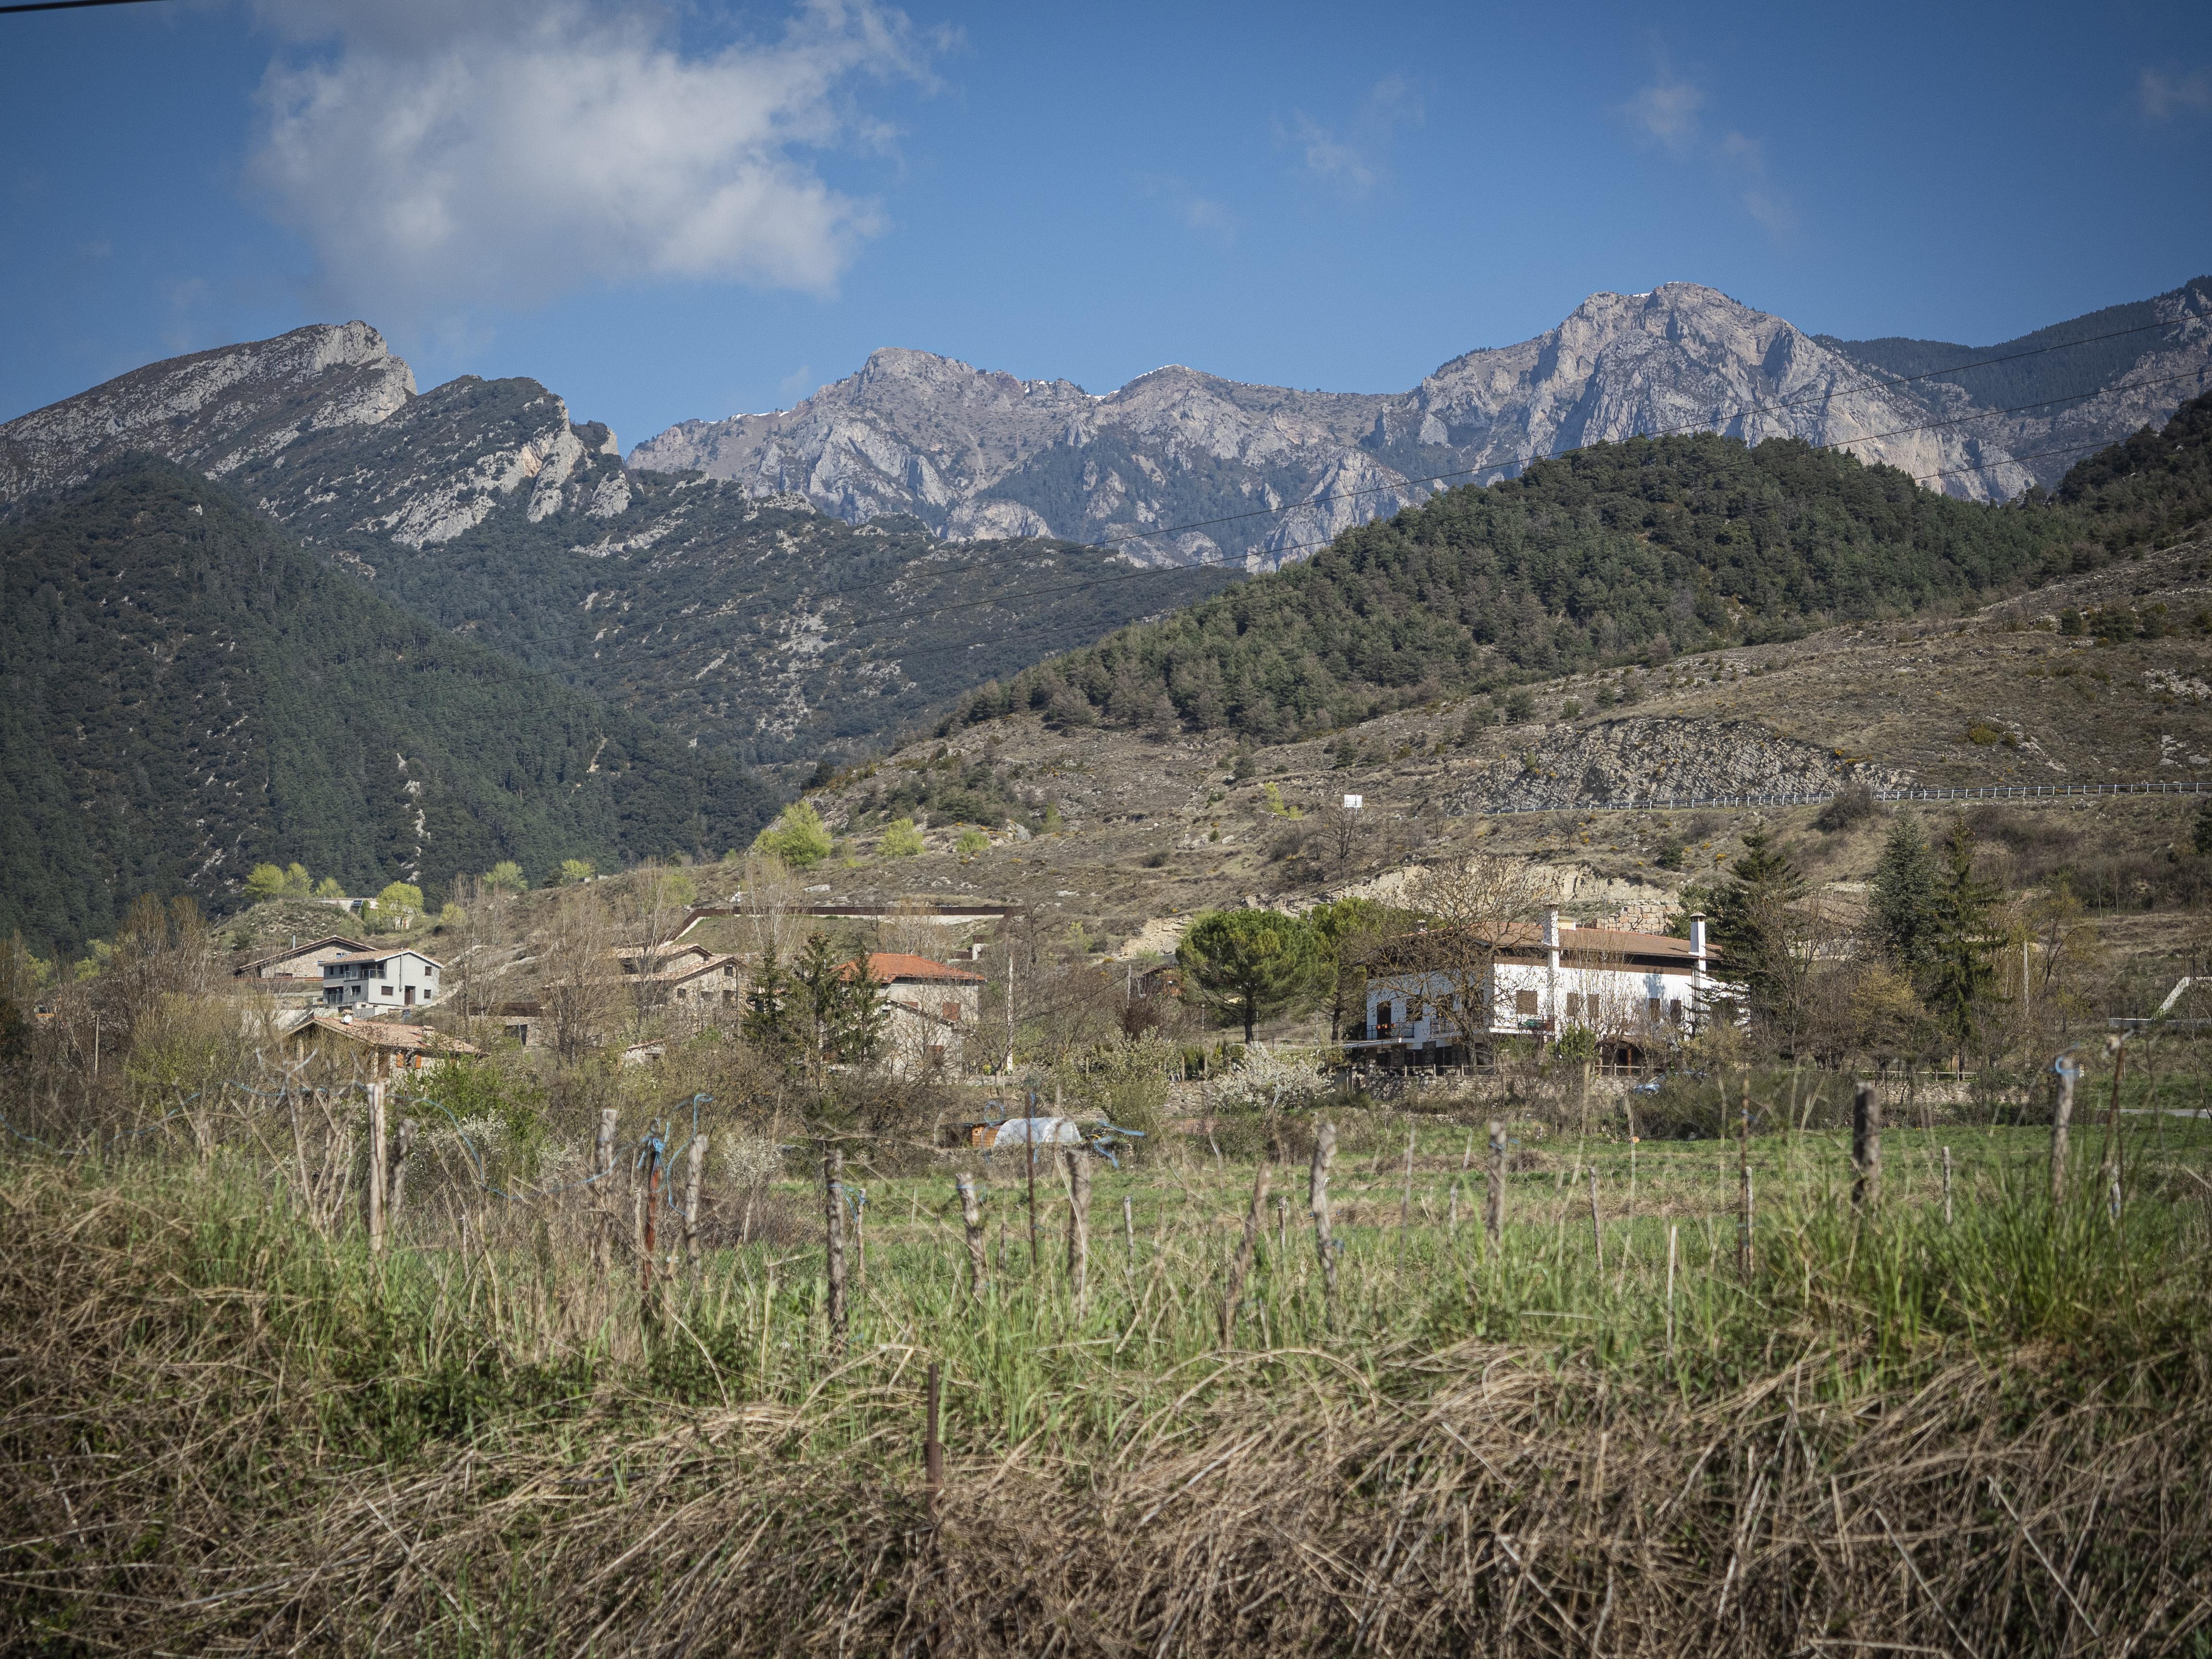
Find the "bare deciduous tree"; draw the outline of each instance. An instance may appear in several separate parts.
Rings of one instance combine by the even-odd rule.
[[[611,954],[615,933],[605,905],[592,888],[564,890],[538,940],[538,995],[544,1018],[550,1024],[555,1049],[562,1060],[573,1062],[605,1036],[619,989]]]
[[[778,859],[766,854],[746,855],[741,865],[741,902],[737,929],[740,948],[756,967],[766,961],[787,962],[793,956],[815,924],[804,912],[805,896],[803,881]]]
[[[1510,948],[1528,949],[1534,922],[1551,894],[1548,882],[1525,860],[1477,853],[1425,867],[1407,887],[1407,904],[1425,919],[1425,927],[1382,945],[1370,958],[1370,977],[1404,990],[1407,995],[1443,995],[1447,1000],[1446,1017],[1470,1048],[1486,1036],[1494,1018],[1494,989],[1498,961]]]
[[[462,913],[459,920],[447,926],[443,951],[447,1011],[471,1022],[486,1016],[515,974],[518,939],[516,896],[507,884],[491,883],[478,876],[465,876],[455,883],[451,899]]]

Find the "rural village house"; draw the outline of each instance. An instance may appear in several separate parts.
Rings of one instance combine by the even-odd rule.
[[[437,1000],[442,964],[415,950],[405,948],[385,951],[366,950],[336,954],[322,963],[322,1005],[326,1009],[368,1011],[430,1006]]]
[[[1555,908],[1540,923],[1510,927],[1495,941],[1471,937],[1463,929],[1435,929],[1391,940],[1369,954],[1366,1024],[1347,1045],[1390,1064],[1483,1061],[1497,1038],[1531,1035],[1553,1038],[1577,1028],[1595,1036],[1601,1060],[1638,1063],[1659,1039],[1695,1031],[1712,998],[1728,992],[1710,973],[1719,952],[1708,945],[1704,916],[1692,917],[1688,940],[1666,934],[1562,925]],[[1468,1000],[1476,1005],[1472,1022],[1459,1004]]]
[[[866,957],[867,972],[880,984],[887,1018],[884,1034],[889,1067],[896,1076],[909,1077],[963,1068],[966,1036],[978,1025],[983,976],[964,969],[946,965],[926,957],[903,953],[876,952]]]
[[[362,1074],[370,1081],[434,1070],[449,1058],[475,1057],[481,1052],[469,1043],[416,1024],[357,1019],[348,1014],[317,1013],[287,1034],[285,1044],[295,1057],[316,1056],[338,1071]]]

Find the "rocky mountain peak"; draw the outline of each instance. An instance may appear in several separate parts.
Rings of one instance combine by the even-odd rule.
[[[110,456],[131,450],[151,450],[217,477],[232,473],[280,453],[307,432],[378,424],[407,404],[416,393],[411,369],[391,353],[378,330],[357,321],[302,327],[268,340],[202,351],[132,371],[75,397],[0,426],[0,501],[79,483]]]
[[[2127,390],[2138,364],[2212,366],[2212,326],[2190,305],[2173,305],[2173,334],[2108,366],[2112,387],[2051,416],[2018,413],[1944,381],[1902,378],[1707,285],[1676,280],[1641,294],[1595,293],[1534,339],[1455,356],[1403,394],[1328,393],[1236,382],[1183,365],[1164,365],[1099,398],[1066,381],[1023,381],[931,353],[883,349],[857,374],[777,414],[685,422],[636,447],[633,466],[702,471],[760,495],[797,490],[820,509],[857,522],[883,513],[912,514],[947,538],[1035,533],[1112,544],[1147,562],[1240,563],[1258,569],[1304,556],[1335,531],[1425,498],[1431,478],[1488,483],[1576,446],[1675,432],[1717,431],[1755,443],[1777,435],[1841,446],[1960,496],[2001,500],[2059,477],[2074,455],[2053,440],[2110,441],[2203,389],[2183,380]]]

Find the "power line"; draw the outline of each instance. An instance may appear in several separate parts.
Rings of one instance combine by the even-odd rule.
[[[92,7],[155,3],[154,0],[27,0],[27,3],[0,3],[0,15],[75,9]]]

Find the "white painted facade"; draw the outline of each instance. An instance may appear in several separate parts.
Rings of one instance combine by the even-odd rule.
[[[441,996],[441,964],[415,950],[400,949],[391,951],[367,951],[340,955],[323,963],[322,1004],[325,1008],[380,1012],[435,1005]]]
[[[1364,1028],[1347,1047],[1410,1052],[1483,1048],[1499,1038],[1522,1035],[1554,1038],[1571,1030],[1587,1030],[1619,1057],[1642,1054],[1656,1042],[1693,1032],[1718,989],[1702,917],[1692,918],[1692,938],[1561,925],[1553,910],[1540,928],[1516,929],[1515,937],[1501,942],[1489,989],[1490,1007],[1467,1019],[1457,1004],[1468,975],[1423,963],[1423,955],[1440,956],[1452,945],[1424,950],[1420,937],[1396,942],[1387,962],[1370,963]]]

